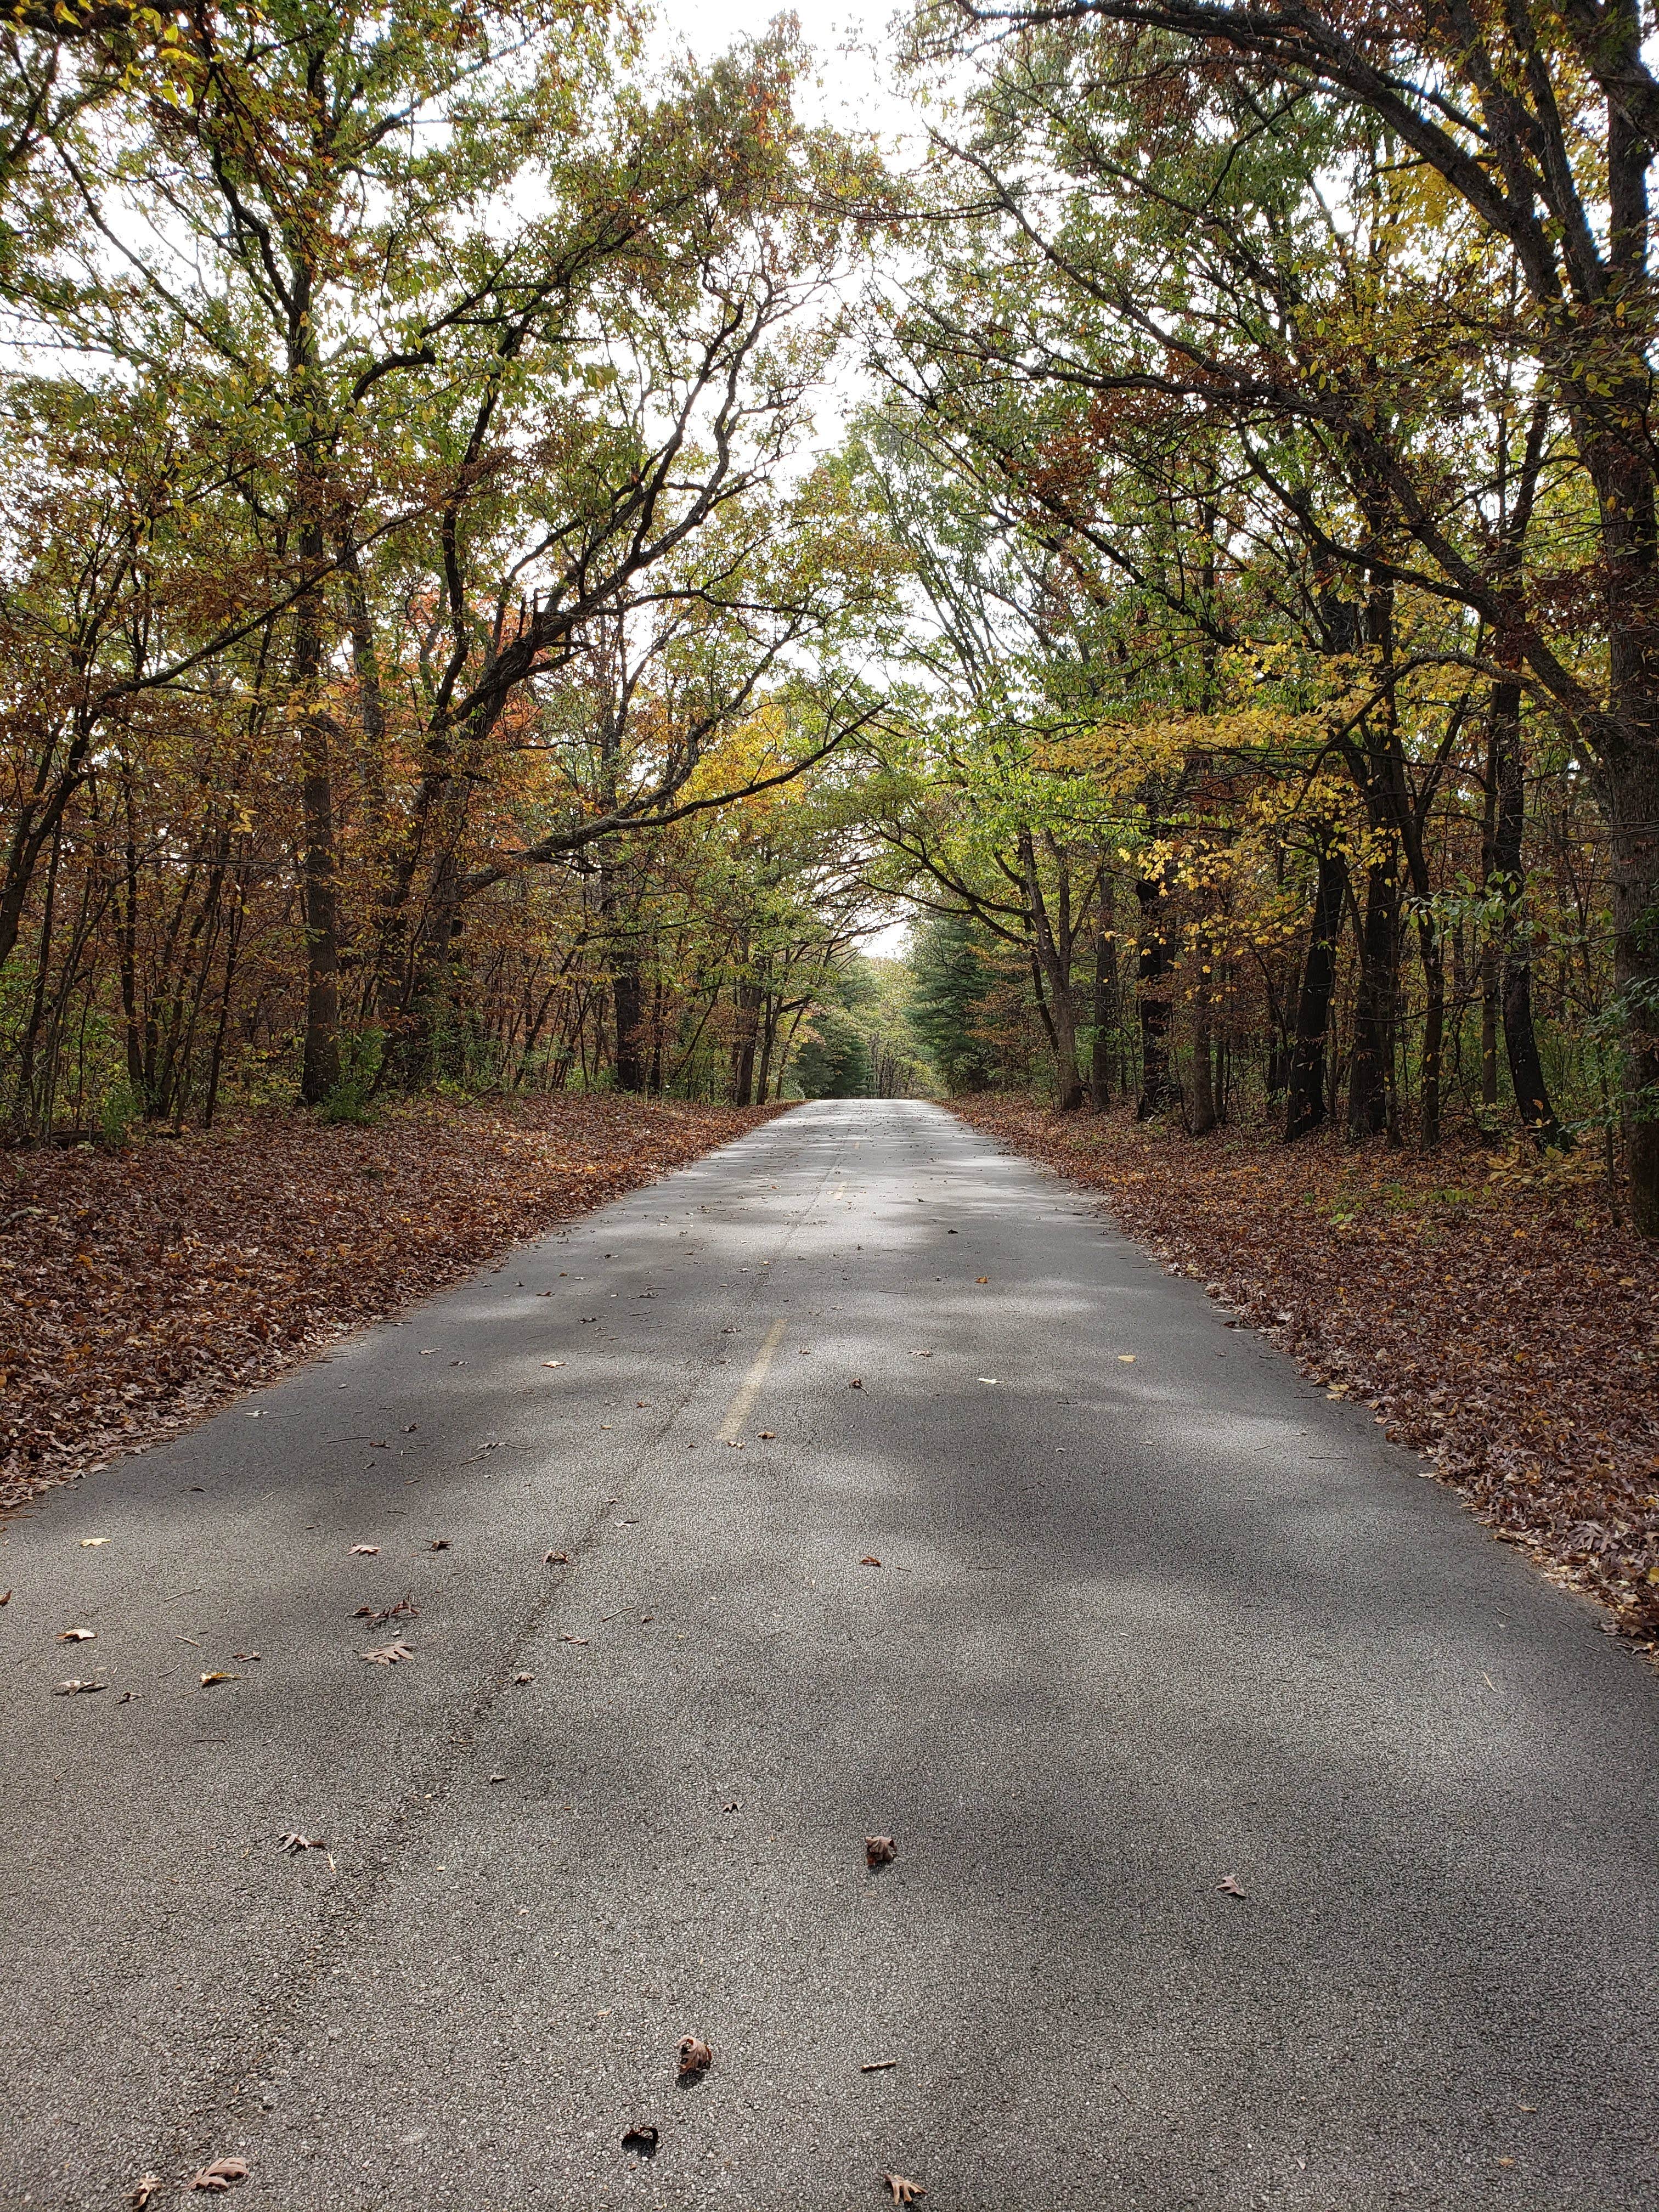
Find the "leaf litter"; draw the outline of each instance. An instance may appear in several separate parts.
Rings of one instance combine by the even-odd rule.
[[[227,1116],[211,1130],[110,1152],[39,1146],[11,1156],[17,1211],[0,1228],[0,1257],[12,1292],[0,1419],[0,1510],[106,1463],[120,1452],[162,1442],[355,1328],[455,1282],[507,1247],[614,1198],[772,1118],[781,1108],[722,1109],[673,1102],[565,1096],[477,1103],[429,1099],[396,1102],[369,1127],[319,1125],[301,1109],[257,1109]]]

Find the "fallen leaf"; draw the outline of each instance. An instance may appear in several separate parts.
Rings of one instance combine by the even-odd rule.
[[[975,1279],[978,1284],[983,1285],[988,1283],[989,1279],[985,1277]]]
[[[533,1674],[526,1672],[520,1672],[514,1675],[514,1680],[516,1686],[526,1686],[531,1684],[534,1679]]]
[[[224,1670],[212,1670],[203,1674],[200,1677],[200,1686],[204,1686],[240,1679],[240,1675]]]
[[[883,1563],[879,1558],[874,1555],[864,1555],[858,1564],[867,1566],[880,1567]]]
[[[106,1537],[94,1538],[80,1540],[82,1548],[89,1548],[99,1547],[107,1543],[109,1540]]]
[[[282,1835],[277,1846],[279,1852],[291,1855],[311,1850],[326,1850],[325,1839],[310,1838],[299,1832],[291,1832]]]
[[[757,1432],[758,1440],[775,1440],[775,1432],[769,1431],[761,1431]]]
[[[854,1389],[861,1389],[863,1386],[862,1378],[853,1378],[850,1382],[849,1387]]]
[[[76,1643],[94,1640],[96,1632],[87,1629],[80,1628],[71,1628],[59,1633],[57,1641],[66,1643]]]
[[[997,1386],[1000,1378],[982,1376],[976,1378],[981,1383],[994,1386]]]
[[[118,1704],[131,1703],[142,1698],[143,1693],[137,1692],[129,1690],[124,1692],[117,1700]]]
[[[1118,1355],[1117,1358],[1121,1364],[1135,1364],[1136,1355]]]
[[[548,1360],[542,1363],[544,1368],[550,1369],[562,1368],[566,1363],[562,1360]]]
[[[926,2188],[913,2179],[896,2173],[884,2172],[878,2177],[890,2191],[891,2202],[900,2204],[913,2204],[927,2193]]]
[[[641,2154],[650,2155],[655,2152],[659,2138],[659,2130],[655,2125],[645,2121],[635,2121],[624,2130],[621,2139],[623,2149],[632,2148]]]
[[[911,1349],[909,1356],[920,1358],[927,1358],[933,1356],[932,1351],[927,1349]]]
[[[569,1564],[568,1553],[550,1550],[544,1554],[543,1564]]]
[[[192,2190],[217,2193],[228,2192],[233,2182],[245,2179],[249,2170],[246,2161],[240,2158],[231,2157],[216,2160],[194,2175],[187,2185]]]
[[[450,1540],[435,1538],[428,1539],[428,1549],[434,1552],[441,1552],[450,1547]]]
[[[61,1695],[71,1695],[78,1693],[91,1693],[103,1690],[106,1686],[103,1681],[71,1678],[57,1685],[55,1693]]]
[[[257,1650],[235,1651],[231,1655],[235,1660],[246,1663],[260,1661],[262,1655]]]
[[[359,1656],[363,1661],[387,1665],[397,1664],[413,1656],[411,1649],[404,1643],[398,1642],[381,1647],[372,1648],[361,1653]]]
[[[137,2212],[143,2212],[156,2192],[165,2186],[162,2176],[152,2173],[140,2176],[133,2185],[130,2194],[130,2202]]]
[[[866,1865],[872,1869],[892,1863],[896,1856],[896,1844],[891,1837],[884,1835],[866,1836]]]
[[[1217,1883],[1218,1892],[1243,1899],[1246,1895],[1232,1874],[1227,1874]]]
[[[678,2045],[679,2077],[683,2079],[702,2073],[711,2065],[714,2054],[711,2046],[689,2033],[682,2036]]]
[[[561,1632],[558,1640],[585,1646],[590,1641],[588,1638],[579,1636],[568,1632]]]
[[[9,1588],[0,1594],[0,1606],[3,1606],[10,1602],[14,1591]]]
[[[355,1556],[377,1556],[381,1547],[377,1545],[358,1544],[351,1547],[351,1554]]]

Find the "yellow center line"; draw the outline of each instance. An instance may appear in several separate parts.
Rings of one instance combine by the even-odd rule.
[[[775,1350],[786,1330],[786,1318],[779,1317],[774,1323],[756,1357],[744,1380],[732,1399],[718,1434],[719,1439],[729,1443],[737,1441],[772,1361]]]

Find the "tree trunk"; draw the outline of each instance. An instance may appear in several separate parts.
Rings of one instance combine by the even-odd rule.
[[[1095,936],[1091,1014],[1093,1025],[1091,1053],[1090,1102],[1093,1112],[1105,1112],[1109,1099],[1111,1078],[1111,1033],[1116,1025],[1117,976],[1115,938],[1107,925],[1106,891],[1103,886],[1101,912]]]
[[[1384,1131],[1389,1123],[1389,1090],[1392,1061],[1398,942],[1398,883],[1393,855],[1389,853],[1367,867],[1365,908],[1360,931],[1359,964],[1349,1081],[1347,1134],[1356,1142]]]
[[[1424,1151],[1436,1149],[1440,1140],[1445,1006],[1443,946],[1439,930],[1431,913],[1419,913],[1419,936],[1425,990],[1425,1012],[1419,1079],[1419,1141]]]
[[[1135,1118],[1144,1121],[1179,1102],[1181,1092],[1170,1070],[1168,1041],[1170,1008],[1167,990],[1170,965],[1165,927],[1160,910],[1163,887],[1156,880],[1142,878],[1135,886],[1141,919],[1138,964],[1138,990],[1141,1050],[1141,1090]]]
[[[1291,1142],[1323,1125],[1328,1114],[1326,1074],[1331,1004],[1335,983],[1337,948],[1347,888],[1346,866],[1342,854],[1328,842],[1321,845],[1314,906],[1302,984],[1297,1000],[1295,1031],[1289,1056],[1285,1139]]]
[[[1526,880],[1523,864],[1525,803],[1524,762],[1522,747],[1520,684],[1505,679],[1493,684],[1490,704],[1488,779],[1492,798],[1492,835],[1488,887],[1502,904],[1492,963],[1496,975],[1507,1057],[1518,1117],[1541,1147],[1570,1148],[1572,1139],[1559,1121],[1550,1100],[1540,1055],[1532,1008],[1530,948],[1523,911]]]

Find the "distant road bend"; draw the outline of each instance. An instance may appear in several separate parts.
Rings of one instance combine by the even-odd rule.
[[[1658,1696],[1650,1674],[1388,1444],[1365,1410],[1328,1401],[1045,1172],[927,1104],[825,1101],[793,1112],[0,1529],[7,1914],[0,1956],[0,2204],[114,2208],[158,2173],[157,2204],[224,2201],[240,2212],[849,2212],[893,2200],[884,2173],[927,2191],[923,2212],[1655,2212]],[[179,2184],[216,2158],[248,2166],[221,2201]],[[707,2070],[677,2081],[677,2044],[690,2033],[713,2046]],[[891,1863],[866,1863],[867,1836],[893,1838]]]

